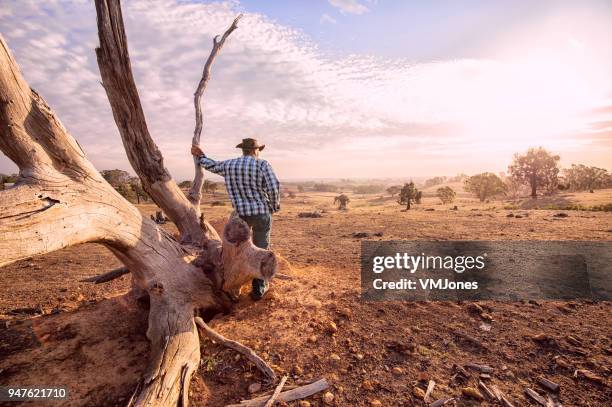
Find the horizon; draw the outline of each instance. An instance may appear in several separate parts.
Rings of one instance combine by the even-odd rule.
[[[223,32],[238,13],[245,13],[237,29],[228,40],[213,67],[211,82],[203,97],[204,122],[203,149],[214,159],[227,159],[239,154],[234,147],[243,137],[255,137],[268,146],[261,157],[271,162],[280,179],[290,182],[300,179],[393,179],[426,178],[441,174],[506,172],[514,154],[539,146],[561,156],[560,167],[581,163],[610,169],[612,148],[612,51],[606,41],[612,37],[612,5],[603,1],[543,1],[536,4],[492,4],[478,0],[457,4],[447,1],[431,4],[346,0],[274,3],[252,0],[217,2],[162,0],[150,2],[130,1],[123,6],[132,66],[151,134],[163,154],[166,166],[177,182],[193,178],[193,164],[189,150],[194,125],[193,94],[215,35]],[[94,4],[77,0],[58,2],[4,2],[0,10],[2,33],[27,80],[47,101],[99,170],[118,168],[132,173],[100,81],[94,50],[97,44]],[[16,168],[4,155],[0,155],[0,173],[16,172]]]

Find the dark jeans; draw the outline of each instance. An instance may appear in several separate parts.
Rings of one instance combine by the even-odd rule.
[[[272,218],[272,214],[259,214],[261,215],[243,216],[239,216],[252,228],[253,240],[254,245],[263,249],[268,249],[269,247]],[[253,279],[252,284],[252,294],[255,299],[260,299],[264,295],[268,288],[266,282],[260,279]]]

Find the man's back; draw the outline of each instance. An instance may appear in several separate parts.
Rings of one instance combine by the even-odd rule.
[[[216,161],[204,156],[200,158],[200,163],[208,170],[224,177],[227,190],[234,208],[240,216],[249,216],[276,212],[280,209],[279,194],[280,184],[270,165],[267,161],[249,155],[223,161]]]

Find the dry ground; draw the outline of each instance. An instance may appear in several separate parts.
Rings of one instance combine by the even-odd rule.
[[[268,297],[255,304],[245,296],[231,314],[217,317],[211,323],[220,333],[253,347],[281,373],[290,374],[290,383],[325,376],[332,384],[333,406],[368,406],[380,401],[382,406],[422,406],[415,387],[424,389],[428,380],[437,382],[434,397],[457,396],[456,405],[494,405],[461,396],[461,388],[475,385],[478,375],[474,371],[464,384],[453,379],[453,366],[472,362],[488,364],[495,369],[490,380],[521,406],[531,405],[523,393],[525,387],[539,388],[535,380],[541,375],[561,384],[560,400],[564,406],[611,406],[610,382],[612,346],[610,303],[567,302],[479,303],[492,320],[490,332],[481,329],[483,318],[465,303],[367,303],[359,300],[359,240],[352,237],[353,232],[384,233],[375,239],[470,240],[612,240],[612,213],[568,211],[566,219],[552,216],[561,211],[539,210],[504,210],[505,202],[480,203],[460,195],[457,212],[429,197],[413,211],[405,212],[391,197],[351,196],[350,211],[341,213],[332,207],[333,194],[306,193],[283,201],[283,210],[274,217],[273,247],[283,258],[282,271],[293,279],[275,281]],[[125,404],[145,364],[149,348],[145,337],[147,308],[123,295],[129,289],[129,275],[102,285],[79,283],[79,279],[107,271],[120,263],[102,246],[88,244],[20,262],[0,270],[0,316],[4,321],[0,329],[0,385],[68,384],[72,395],[67,405],[109,406]],[[202,340],[203,363],[190,389],[192,405],[220,406],[249,397],[247,386],[263,378],[250,364],[229,351]],[[212,200],[226,200],[226,196],[208,197],[203,211],[219,227],[230,213],[230,206],[209,206]],[[587,198],[596,202],[612,202],[612,190],[563,198],[578,203]],[[604,380],[603,384],[572,375],[576,369],[588,369]],[[323,210],[322,218],[298,218],[298,212]],[[321,394],[308,399],[312,406],[322,405]],[[463,332],[476,339],[480,345],[458,336]],[[140,206],[147,215],[156,209],[151,205]],[[506,217],[510,212],[521,217]]]

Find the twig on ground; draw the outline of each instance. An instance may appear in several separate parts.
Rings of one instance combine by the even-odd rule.
[[[281,392],[284,385],[287,379],[287,376],[283,376],[283,377],[270,398],[266,403],[264,407],[272,407]]]

